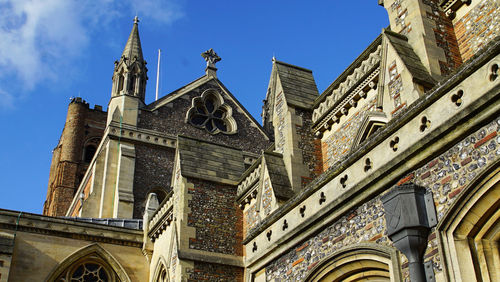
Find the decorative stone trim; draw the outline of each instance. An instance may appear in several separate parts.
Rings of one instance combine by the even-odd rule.
[[[314,128],[316,130],[322,127],[326,120],[330,120],[333,115],[330,111],[335,108],[335,114],[342,109],[342,107],[349,103],[357,93],[361,97],[366,93],[358,93],[378,76],[378,69],[381,59],[381,52],[382,48],[380,43],[377,47],[373,52],[365,55],[365,57],[352,72],[352,73],[337,83],[337,84],[324,101],[317,105],[313,112],[312,121],[316,123],[321,120],[324,121],[320,124],[316,124]],[[330,113],[328,116],[324,117],[329,111]],[[373,73],[375,69],[377,73]],[[349,93],[353,93],[347,97]]]
[[[442,9],[445,13],[448,18],[453,19],[455,16],[456,11],[463,5],[465,4],[469,5],[471,4],[471,0],[442,0],[441,4],[440,5]]]
[[[317,112],[323,112],[324,116],[320,119],[314,120],[314,113],[313,116],[313,122],[319,121],[313,128],[313,130],[319,137],[323,131],[330,130],[333,123],[339,123],[342,116],[348,114],[349,109],[356,106],[359,100],[367,98],[367,93],[371,88],[376,89],[380,71],[378,64],[375,70],[374,68],[371,73],[360,83],[353,89],[349,90],[349,94],[347,96],[343,95],[333,95],[328,97],[322,105],[314,111],[320,110],[323,105],[323,110]]]
[[[112,122],[108,127],[107,131],[105,134],[109,135],[110,138],[115,139],[135,141],[143,143],[153,144],[155,145],[172,148],[176,148],[176,137],[149,130],[138,130],[137,128],[127,125],[121,125],[116,122]]]
[[[149,228],[147,231],[149,236],[153,242],[157,239],[170,224],[174,220],[173,215],[173,202],[174,204],[173,196],[173,192],[170,192],[166,197],[164,201],[162,206],[156,211],[149,223]]]
[[[260,163],[243,181],[239,184],[237,190],[237,194],[239,199],[238,202],[243,209],[247,203],[248,205],[251,201],[251,200],[256,198],[257,194],[257,185],[254,184],[260,179],[260,177],[262,166]]]

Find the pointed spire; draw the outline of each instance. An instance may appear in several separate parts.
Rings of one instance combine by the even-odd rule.
[[[136,58],[141,61],[143,60],[143,56],[141,44],[139,35],[138,26],[139,19],[135,15],[133,27],[121,57],[124,57],[128,59],[133,61],[135,57]]]

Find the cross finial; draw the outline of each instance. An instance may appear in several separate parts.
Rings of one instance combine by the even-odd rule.
[[[138,16],[135,16],[134,19],[134,24],[136,24],[140,21],[139,20]]]
[[[205,59],[205,60],[207,63],[207,67],[214,68],[215,68],[215,64],[221,60],[221,59],[213,49],[211,48],[200,55]]]
[[[216,73],[217,69],[215,66],[215,64],[221,60],[221,59],[213,49],[212,48],[207,51],[203,52],[201,55],[205,60],[207,63],[206,71],[206,75],[216,77]]]

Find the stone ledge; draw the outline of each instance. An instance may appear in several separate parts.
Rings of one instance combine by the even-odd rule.
[[[0,228],[4,229],[13,230],[19,232],[26,232],[70,238],[80,240],[84,240],[114,244],[138,247],[142,247],[143,237],[143,232],[140,230],[136,230],[123,227],[110,226],[61,218],[52,217],[15,211],[0,209]]]
[[[227,265],[239,267],[244,267],[243,258],[238,256],[223,254],[213,253],[200,251],[190,250],[182,250],[178,249],[178,255],[179,259],[191,260],[209,263],[214,263],[218,264]]]

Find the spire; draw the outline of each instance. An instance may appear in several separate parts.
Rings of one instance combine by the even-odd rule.
[[[133,61],[134,57],[141,61],[143,60],[143,56],[141,44],[139,35],[138,26],[139,18],[135,15],[133,27],[121,57],[123,57]]]

